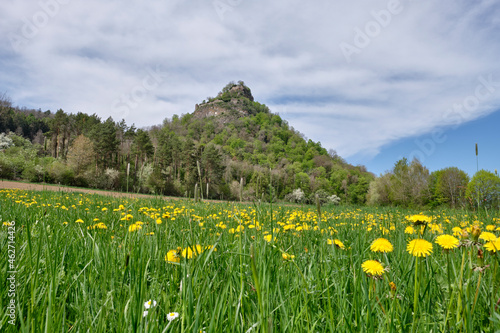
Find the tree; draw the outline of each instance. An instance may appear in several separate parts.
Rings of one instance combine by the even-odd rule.
[[[76,175],[82,174],[93,162],[95,154],[93,147],[92,141],[87,137],[82,134],[77,137],[73,142],[69,149],[67,160],[67,164],[75,171]]]
[[[220,151],[215,145],[210,143],[211,144],[206,145],[202,153],[201,158],[201,165],[202,177],[204,178],[205,184],[210,184],[215,191],[215,195],[219,193],[218,187],[223,179],[223,175],[225,170],[225,164],[224,166],[222,155]]]
[[[116,133],[116,128],[114,122],[110,116],[104,123],[98,124],[94,126],[91,132],[91,138],[93,142],[94,149],[96,156],[96,169],[98,165],[102,166],[103,170],[109,166],[113,164],[113,155],[117,152],[119,144]]]
[[[134,140],[133,139],[132,151],[135,156],[135,168],[139,167],[142,168],[142,165],[147,162],[149,158],[153,157],[154,153],[154,148],[149,135],[146,131],[139,129],[136,133]]]
[[[500,177],[493,173],[485,170],[480,170],[476,172],[472,179],[468,184],[466,194],[470,201],[470,202],[478,205],[478,207],[491,208],[499,209],[500,189]]]
[[[455,167],[451,167],[440,170],[435,173],[435,184],[433,193],[434,197],[438,198],[442,202],[449,203],[451,207],[456,207],[465,197],[466,188],[469,181],[469,176],[463,171]]]
[[[404,158],[396,162],[392,172],[391,181],[390,199],[393,203],[404,206],[419,206],[425,204],[430,197],[429,186],[429,170],[423,166],[418,159],[414,159],[410,164],[407,160],[408,159]]]

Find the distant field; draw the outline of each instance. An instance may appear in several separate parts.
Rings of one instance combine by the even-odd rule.
[[[0,190],[0,244],[3,255],[0,260],[1,305],[0,310],[0,332],[254,332],[455,332],[497,332],[500,328],[500,219],[498,215],[452,210],[423,212],[392,208],[324,206],[320,218],[315,206],[294,207],[281,205],[196,202],[178,199],[117,197],[86,193],[33,191],[30,183],[24,190],[8,188]]]

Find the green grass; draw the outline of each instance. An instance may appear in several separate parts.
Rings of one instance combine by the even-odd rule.
[[[405,233],[405,217],[419,212],[393,208],[322,207],[321,224],[318,228],[316,206],[295,207],[263,204],[249,205],[152,199],[126,199],[84,194],[3,190],[0,194],[0,221],[15,221],[16,307],[15,325],[10,325],[6,310],[11,298],[8,294],[8,226],[0,226],[0,246],[3,254],[0,260],[0,332],[342,332],[497,332],[500,328],[500,311],[496,303],[500,297],[499,253],[486,252],[483,241],[458,248],[445,253],[434,241],[436,236],[458,226],[465,228],[478,224],[485,231],[487,224],[500,228],[499,215],[476,215],[462,211],[444,210],[431,212],[435,229],[428,226],[422,237],[433,243],[433,253],[419,261],[416,273],[416,259],[406,251],[408,241],[419,236]],[[167,263],[164,258],[169,250],[197,245],[202,248],[189,259],[181,257],[179,263]],[[369,277],[360,267],[368,259],[377,259],[388,269],[381,278]],[[384,236],[394,245],[394,252],[383,254],[370,252],[371,241]],[[328,244],[328,239],[339,239],[345,246],[345,250]],[[149,299],[157,302],[144,317],[145,304]],[[129,232],[129,226],[138,221],[144,222],[139,230]],[[105,223],[107,229],[88,229],[99,222]],[[169,321],[167,315],[172,312],[180,313],[177,319]],[[283,259],[283,253],[294,255],[294,259]],[[125,213],[134,216],[129,220],[121,220]],[[479,249],[484,252],[482,258],[477,257]],[[396,290],[391,289],[389,282],[395,283]],[[265,236],[276,237],[270,243]],[[491,231],[498,237],[500,229]],[[417,300],[417,311],[412,311]]]

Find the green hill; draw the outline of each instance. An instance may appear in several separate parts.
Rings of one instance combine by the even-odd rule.
[[[136,129],[134,125],[128,126],[125,121],[115,122],[112,118],[102,121],[97,115],[69,114],[60,109],[55,113],[13,108],[10,102],[1,105],[0,128],[10,135],[2,137],[0,159],[0,177],[5,178],[53,182],[71,185],[158,193],[193,197],[195,188],[201,189],[203,198],[239,200],[267,200],[271,198],[308,202],[317,193],[324,201],[333,195],[348,203],[364,203],[370,182],[375,177],[362,166],[353,166],[347,163],[332,150],[328,151],[318,142],[307,140],[278,115],[271,112],[267,106],[255,101],[250,89],[241,81],[237,83],[230,82],[215,98],[210,98],[195,106],[194,112],[164,120],[163,124],[145,129]]]

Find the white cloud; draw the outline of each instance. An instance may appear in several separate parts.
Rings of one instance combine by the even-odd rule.
[[[38,2],[3,1],[0,8],[0,57],[0,92],[6,91],[16,104],[35,108],[93,113],[142,126],[158,124],[166,117],[194,111],[194,105],[209,96],[214,96],[230,80],[245,80],[257,100],[268,105],[308,137],[338,151],[344,157],[362,154],[373,156],[385,145],[405,137],[426,133],[433,129],[471,120],[498,109],[500,102],[500,84],[465,111],[450,113],[451,107],[473,101],[468,97],[475,96],[480,77],[500,81],[499,53],[500,7],[495,0],[423,2],[406,0],[348,1],[321,0],[311,3],[295,0],[264,1],[220,0],[226,10],[223,14],[215,9],[212,1],[109,1],[42,0]],[[341,43],[355,44],[360,31],[367,35],[369,44],[358,49],[347,61],[340,47]],[[392,8],[398,8],[377,30],[366,30],[377,26],[376,19]],[[161,79],[154,84],[149,73],[155,69],[161,73]],[[128,98],[130,103],[116,106]]]

